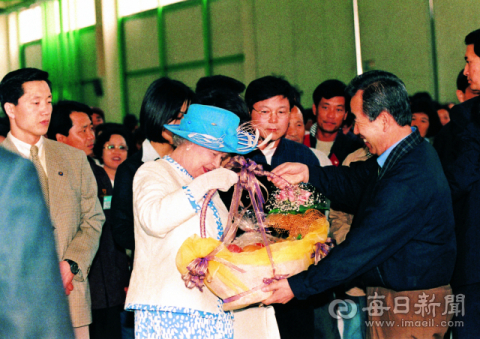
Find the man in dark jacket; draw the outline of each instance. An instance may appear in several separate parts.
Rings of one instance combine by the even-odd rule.
[[[480,302],[480,273],[479,269],[480,247],[480,230],[479,226],[480,214],[479,206],[480,202],[480,138],[480,97],[476,97],[458,105],[462,110],[462,120],[452,120],[447,126],[452,125],[451,130],[457,132],[452,136],[455,143],[455,149],[450,152],[450,156],[444,167],[451,188],[453,201],[453,209],[455,218],[458,254],[453,277],[451,283],[456,296],[465,296],[465,313],[455,315],[455,321],[461,321],[463,326],[458,326],[455,322],[452,332],[454,338],[472,338],[477,336],[480,331],[480,314],[478,306]],[[480,90],[480,29],[468,34],[465,40],[467,47],[465,56],[466,64],[464,72],[473,90]]]
[[[450,122],[444,126],[435,138],[434,145],[440,158],[444,170],[457,159],[458,150],[461,146],[461,141],[459,137],[466,127],[472,120],[472,115],[479,113],[473,112],[476,106],[480,104],[480,96],[476,96],[453,107],[450,114]],[[466,63],[464,73],[467,78],[470,89],[475,92],[480,90],[480,28],[468,34],[465,38],[466,49],[465,58]]]
[[[91,338],[121,338],[121,314],[126,297],[124,288],[128,286],[129,276],[128,260],[125,251],[114,242],[110,214],[110,204],[113,189],[109,178],[104,169],[95,164],[94,160],[90,157],[93,152],[93,146],[95,139],[91,117],[92,111],[87,105],[73,101],[59,101],[53,108],[49,129],[47,133],[50,138],[84,151],[88,159],[97,183],[99,200],[102,205],[106,220],[102,230],[99,247],[90,269],[89,278],[92,312],[92,322],[89,329]]]
[[[270,170],[286,162],[297,162],[312,166],[319,166],[318,158],[314,154],[307,146],[285,138],[290,118],[290,110],[293,106],[294,94],[292,87],[286,80],[272,76],[267,76],[252,81],[247,87],[245,98],[251,117],[253,126],[259,130],[263,139],[270,138],[269,143],[245,156],[262,165],[265,170]],[[312,304],[304,301],[295,300],[288,305],[274,305],[281,338],[314,338],[314,309]],[[270,188],[265,179],[263,183]]]
[[[341,127],[347,117],[349,110],[349,98],[345,91],[346,87],[344,83],[338,80],[333,79],[322,82],[316,89],[313,94],[313,104],[312,108],[313,112],[316,117],[316,122],[311,128],[308,146],[320,150],[328,156],[334,166],[340,166],[348,155],[360,148],[364,146],[360,139],[350,132],[344,134]]]
[[[307,271],[265,287],[263,291],[275,291],[264,303],[288,302],[293,296],[302,299],[355,279],[367,287],[370,320],[380,320],[369,325],[370,338],[395,338],[412,337],[433,338],[442,337],[453,314],[447,301],[452,301],[450,282],[455,260],[456,249],[453,217],[449,187],[434,149],[422,138],[416,129],[410,127],[411,116],[407,91],[402,81],[392,74],[381,71],[371,71],[357,77],[349,85],[352,113],[356,116],[355,131],[364,141],[370,152],[379,156],[360,163],[355,163],[348,167],[309,167],[297,164],[284,164],[273,171],[291,182],[309,181],[333,201],[340,201],[349,206],[356,212],[350,229],[345,241],[331,251],[330,255]],[[422,302],[436,302],[437,312],[417,312]],[[431,325],[419,327],[405,325],[404,320],[414,321],[429,321]],[[393,321],[393,326],[382,326],[381,320]]]
[[[454,163],[447,168],[446,175],[451,188],[452,194],[458,252],[455,268],[451,283],[454,293],[465,298],[465,311],[455,316],[455,322],[452,328],[453,338],[472,338],[480,333],[480,310],[478,306],[480,302],[480,272],[479,268],[480,252],[480,229],[479,225],[480,215],[480,108],[479,105],[474,119],[466,128],[460,137],[461,146],[458,150],[458,157]],[[462,326],[455,325],[460,321]]]

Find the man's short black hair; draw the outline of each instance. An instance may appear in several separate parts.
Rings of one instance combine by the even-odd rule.
[[[246,90],[245,97],[245,101],[250,112],[253,110],[253,105],[258,102],[272,98],[276,96],[282,96],[288,100],[290,105],[290,109],[293,108],[295,100],[295,93],[292,87],[288,81],[280,77],[274,76],[267,76],[260,78],[253,81],[249,84]]]
[[[23,84],[27,82],[34,81],[45,81],[48,85],[51,91],[51,83],[48,79],[48,73],[44,71],[34,68],[23,68],[7,73],[0,83],[0,98],[1,106],[6,113],[5,103],[11,103],[18,106],[18,101],[24,94]]]
[[[203,77],[198,80],[195,91],[197,95],[202,92],[204,93],[209,91],[222,90],[228,90],[235,93],[235,94],[240,95],[245,90],[246,86],[241,82],[233,78],[227,76],[221,75],[215,75],[213,76]]]
[[[398,77],[391,73],[383,71],[373,70],[362,74],[354,78],[347,87],[347,93],[352,98],[359,90],[363,90],[363,111],[370,121],[374,121],[382,111],[388,112],[400,126],[410,125],[412,116],[410,108],[408,93],[404,84]]]
[[[462,69],[458,75],[457,78],[456,82],[457,90],[461,90],[464,94],[469,85],[467,76],[464,75],[464,69]]]
[[[185,102],[189,104],[193,103],[196,99],[194,92],[186,85],[179,81],[173,80],[167,77],[163,77],[154,81],[148,88],[143,100],[140,112],[140,128],[142,128],[147,139],[151,141],[162,143],[168,142],[162,136],[163,126],[174,120],[178,117],[182,107]]]
[[[480,57],[480,29],[477,29],[477,30],[470,32],[465,38],[465,44],[468,45],[474,45],[474,52],[476,55]]]
[[[314,91],[312,96],[315,107],[319,107],[318,106],[322,98],[326,99],[330,99],[334,97],[345,97],[345,111],[350,111],[349,107],[350,99],[346,92],[346,85],[342,81],[334,79],[330,79],[323,82],[319,85],[317,87]]]
[[[138,124],[138,120],[136,116],[132,114],[128,114],[124,117],[123,122],[123,127],[124,125],[126,129],[132,132],[137,128]]]
[[[309,119],[310,120],[313,122],[316,120],[314,115],[313,112],[312,108],[308,108],[303,111],[302,110],[304,123],[306,125]]]
[[[74,112],[86,113],[91,120],[92,111],[89,106],[79,102],[73,101],[66,101],[60,101],[56,104],[53,107],[50,124],[47,133],[48,139],[56,140],[56,135],[59,134],[69,137],[69,132],[73,125],[70,115]]]
[[[229,111],[237,115],[240,119],[240,124],[250,121],[250,117],[247,105],[241,97],[237,93],[226,90],[214,90],[212,91],[208,91],[197,93],[198,101],[199,104],[213,106],[221,108]]]
[[[101,108],[97,107],[90,107],[92,112],[92,114],[96,114],[100,115],[103,121],[106,122],[105,119],[105,114],[103,110]]]

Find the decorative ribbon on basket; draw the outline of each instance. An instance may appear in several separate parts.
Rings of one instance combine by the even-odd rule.
[[[210,260],[214,260],[223,264],[242,273],[245,273],[245,271],[232,264],[224,259],[214,257],[218,252],[224,248],[223,243],[219,246],[206,257],[198,258],[192,261],[187,267],[188,272],[186,274],[182,275],[182,279],[185,281],[186,287],[191,289],[197,287],[203,293],[204,282],[206,275],[208,267],[208,263]]]
[[[247,306],[243,304],[239,305],[239,300],[246,297],[248,300],[262,297],[261,287],[269,284],[273,281],[287,278],[291,274],[284,274],[290,271],[287,267],[290,263],[285,263],[285,258],[280,264],[283,274],[277,274],[277,265],[274,260],[271,245],[268,241],[264,224],[265,220],[263,208],[265,201],[261,191],[261,184],[255,176],[278,177],[274,174],[263,170],[262,166],[257,164],[253,161],[236,155],[226,166],[239,174],[239,180],[235,186],[227,223],[220,244],[215,240],[206,237],[206,229],[205,222],[208,205],[216,190],[209,191],[205,197],[200,216],[200,234],[202,239],[209,240],[207,246],[203,245],[202,250],[203,256],[192,260],[187,264],[186,269],[180,270],[186,287],[191,288],[197,287],[202,291],[205,284],[216,294],[224,300],[224,310],[233,309]],[[227,250],[224,245],[232,242],[234,238],[240,221],[244,212],[238,212],[240,199],[244,189],[248,192],[268,258],[271,267],[270,274],[263,268],[254,267],[259,260],[266,264],[265,259],[253,258],[248,259],[253,253],[232,253]],[[325,233],[329,231],[327,221],[326,230],[322,230],[322,235],[316,234],[307,239],[315,249],[309,250],[308,258],[301,257],[297,249],[291,262],[295,262],[300,268],[293,268],[294,274],[307,268],[313,258],[315,258],[315,264],[328,253],[331,247]],[[208,272],[226,277],[225,269],[218,264],[222,264],[238,273],[253,275],[255,279],[251,278],[249,282],[258,281],[255,285],[243,284],[239,276],[229,276],[225,284],[229,285],[229,294],[213,290],[220,285],[217,281],[206,281]],[[186,240],[190,247],[194,247],[195,241],[200,241],[197,235]],[[249,260],[253,266],[249,266],[240,260],[235,259],[243,255],[242,259]],[[278,247],[285,247],[286,243],[272,244]]]
[[[329,252],[334,246],[334,242],[331,238],[327,238],[326,242],[324,243],[319,242],[315,244],[315,251],[316,252],[312,253],[312,258],[316,259],[314,264],[317,265],[320,260],[326,257]]]

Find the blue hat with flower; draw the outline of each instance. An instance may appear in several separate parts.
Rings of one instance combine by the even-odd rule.
[[[163,125],[166,129],[177,135],[203,147],[210,149],[228,153],[247,154],[256,148],[259,138],[257,132],[255,135],[244,126],[239,126],[240,120],[238,116],[231,112],[217,107],[197,104],[191,104],[179,125]]]

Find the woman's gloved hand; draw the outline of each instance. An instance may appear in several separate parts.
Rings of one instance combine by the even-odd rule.
[[[218,189],[222,191],[226,191],[232,186],[237,183],[239,178],[237,174],[229,169],[223,168],[219,168],[199,176],[192,181],[188,186],[189,189],[196,201],[201,200],[209,190],[214,189]]]

